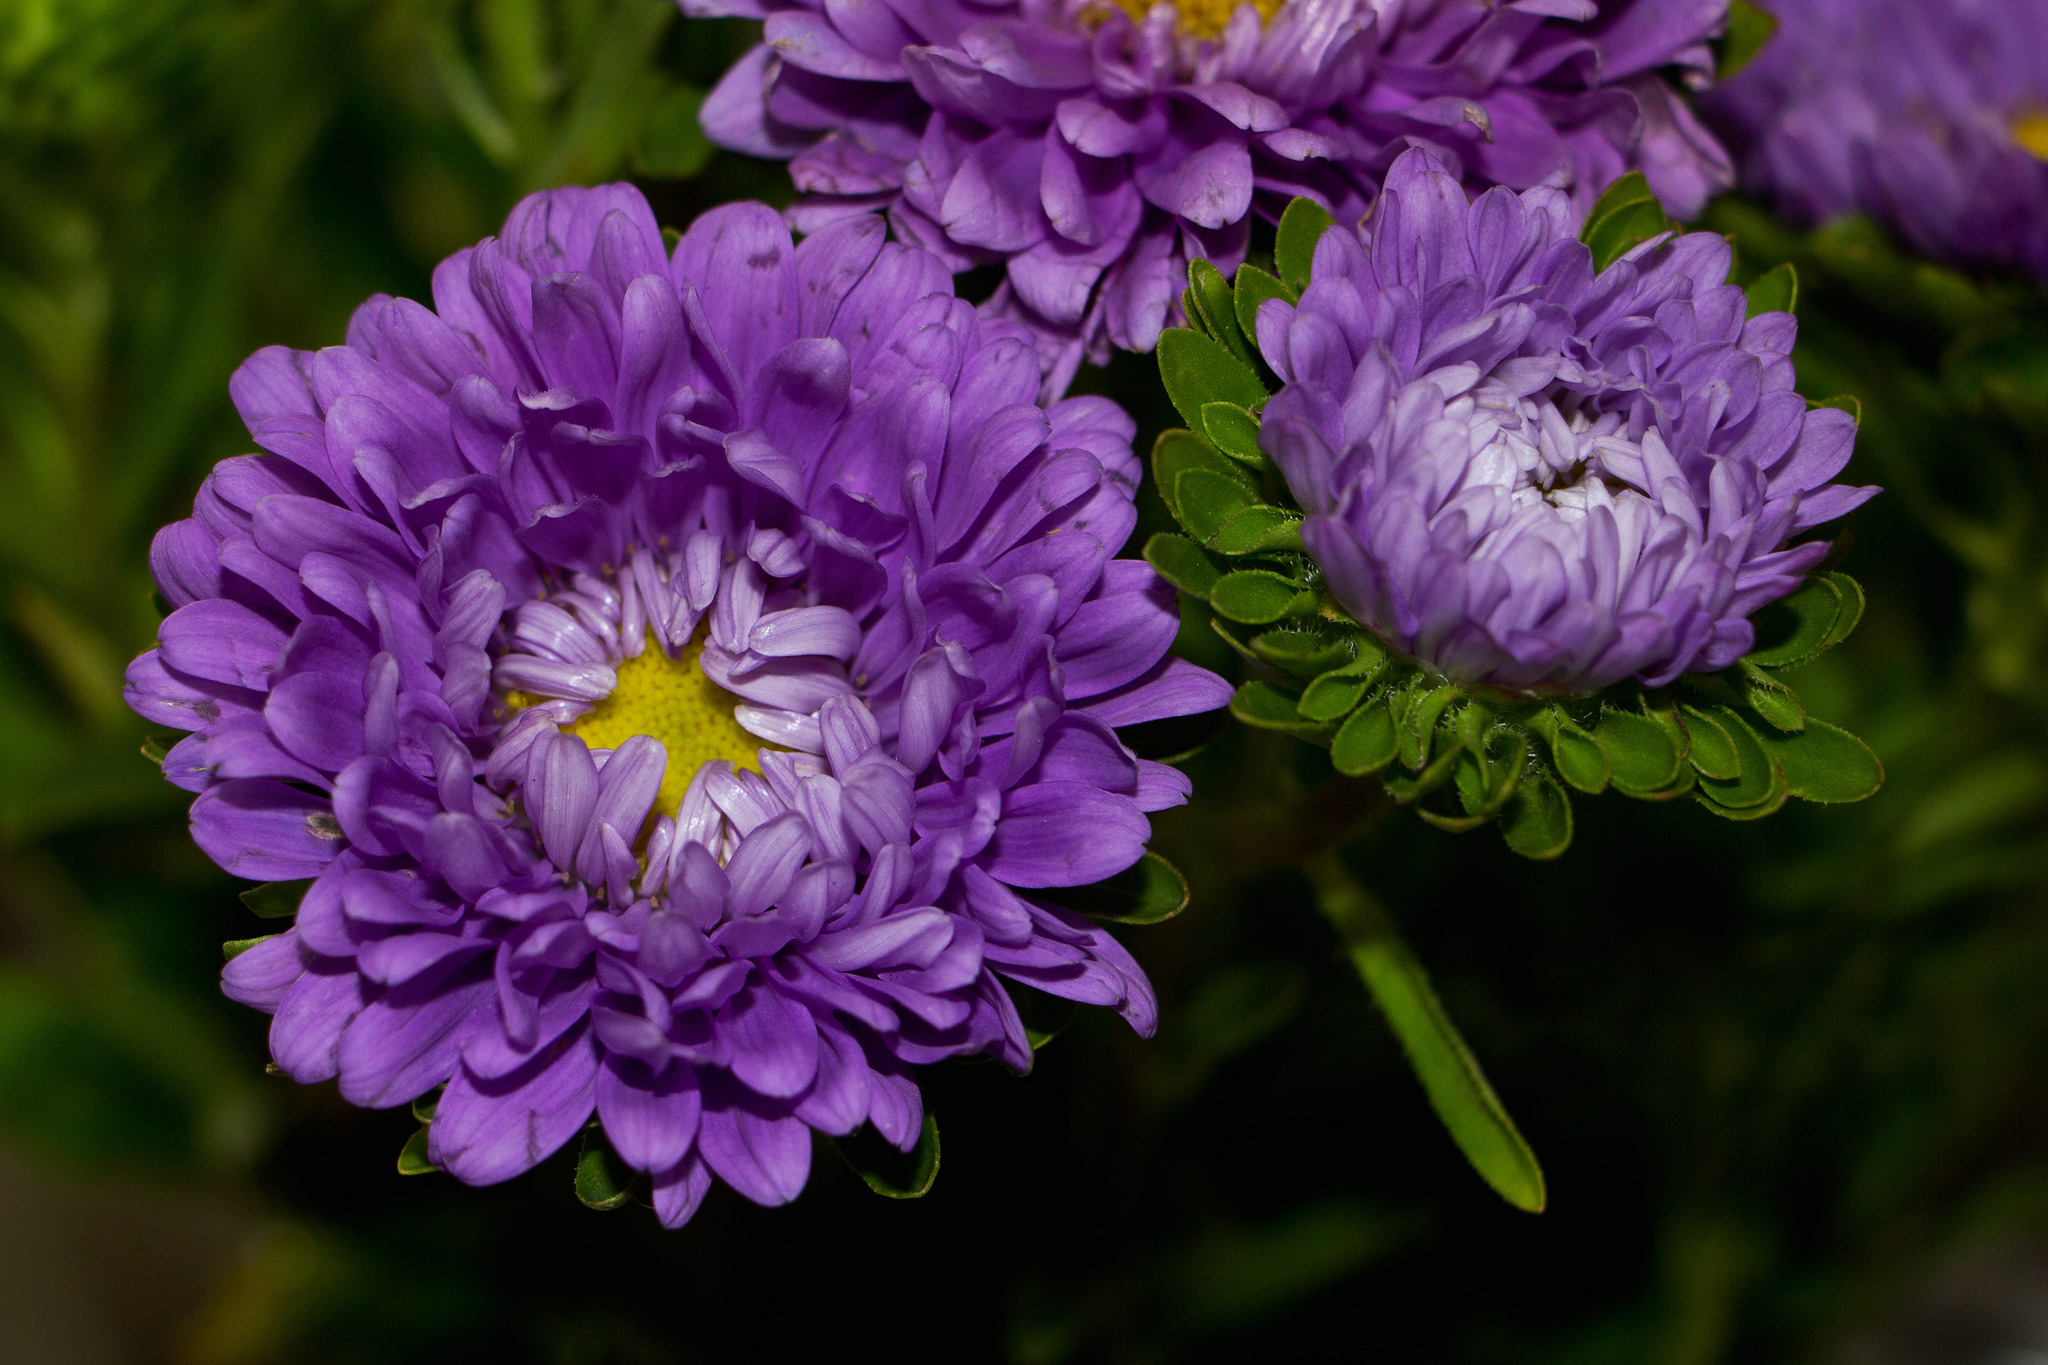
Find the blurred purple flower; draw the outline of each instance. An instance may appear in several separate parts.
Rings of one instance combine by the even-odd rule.
[[[638,191],[621,186],[533,196],[494,238],[441,264],[434,308],[379,296],[357,311],[341,348],[259,351],[234,376],[231,393],[264,455],[221,462],[185,520],[158,534],[152,567],[174,610],[129,674],[129,701],[144,717],[191,732],[166,759],[167,777],[194,792],[193,837],[227,870],[253,879],[312,879],[293,928],[233,958],[223,977],[230,997],[272,1012],[276,1064],[303,1083],[335,1077],[354,1104],[396,1106],[446,1082],[430,1134],[431,1159],[472,1184],[519,1174],[597,1116],[622,1160],[649,1173],[663,1222],[685,1222],[716,1175],[758,1203],[784,1203],[805,1185],[813,1128],[842,1135],[867,1122],[907,1149],[923,1122],[913,1065],[971,1052],[1029,1067],[1026,1035],[999,976],[1114,1009],[1148,1033],[1156,1011],[1144,974],[1108,933],[1023,891],[1093,882],[1133,864],[1150,832],[1145,813],[1185,800],[1179,772],[1132,756],[1112,727],[1219,706],[1228,687],[1166,654],[1178,624],[1171,593],[1144,564],[1110,559],[1134,526],[1131,420],[1099,397],[1040,407],[1030,344],[953,298],[945,267],[861,216],[793,245],[777,214],[750,203],[706,213],[668,255]]]
[[[1804,0],[1770,7],[1781,26],[1754,61],[1711,97],[1704,111],[1738,151],[1743,184],[1801,222],[1815,223],[1858,210],[1874,216],[1920,252],[1944,261],[2015,267],[2048,279],[2048,8],[2034,0]]]
[[[1726,283],[1730,245],[1711,233],[1652,238],[1596,276],[1563,194],[1550,188],[1489,191],[1475,200],[1423,150],[1401,157],[1363,230],[1328,229],[1315,249],[1312,281],[1297,305],[1269,299],[1256,318],[1259,350],[1287,385],[1265,408],[1261,442],[1308,513],[1303,537],[1342,605],[1391,644],[1451,678],[1531,694],[1587,694],[1632,675],[1649,685],[1734,663],[1755,643],[1748,615],[1792,590],[1829,549],[1824,541],[1785,545],[1787,538],[1845,514],[1878,491],[1829,483],[1849,459],[1856,427],[1847,412],[1809,408],[1793,388],[1793,316],[1773,311],[1747,319],[1744,291]]]
[[[1657,73],[1676,64],[1704,80],[1711,67],[1704,39],[1720,25],[1728,0],[1278,0],[1162,2],[1079,0],[680,0],[689,12],[765,18],[765,41],[732,69],[704,104],[703,121],[714,142],[756,155],[789,157],[802,200],[792,216],[805,229],[854,210],[886,206],[900,238],[927,246],[956,270],[1003,261],[1007,278],[986,307],[1028,325],[1040,338],[1053,392],[1061,392],[1084,353],[1099,364],[1113,347],[1146,352],[1173,318],[1191,259],[1210,258],[1228,275],[1244,257],[1252,212],[1274,218],[1292,197],[1307,194],[1350,223],[1366,211],[1389,164],[1408,146],[1429,145],[1473,185],[1563,186],[1581,213],[1614,178],[1640,167],[1672,211],[1688,215],[1731,179],[1723,153]]]

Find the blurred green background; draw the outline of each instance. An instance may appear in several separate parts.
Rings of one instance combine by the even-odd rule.
[[[253,931],[232,885],[189,845],[179,795],[141,758],[118,678],[157,620],[143,558],[153,528],[182,514],[210,462],[247,449],[225,394],[231,368],[259,344],[328,345],[369,292],[423,294],[437,258],[488,233],[519,194],[549,184],[632,177],[673,225],[726,198],[787,198],[782,170],[710,153],[694,122],[702,91],[751,39],[743,24],[684,21],[667,0],[9,0],[0,7],[0,1072],[0,1361],[349,1362],[485,1353],[503,1361],[630,1362],[878,1352],[1029,1364],[1357,1357],[1400,1362],[1844,1362],[2015,1365],[2048,1360],[2048,732],[2048,311],[2037,288],[1916,265],[1858,223],[1795,236],[1736,200],[1711,209],[1751,273],[1790,258],[1803,279],[1801,381],[1810,396],[1861,395],[1865,419],[1853,476],[1891,490],[1856,518],[1841,564],[1870,590],[1866,625],[1797,680],[1811,707],[1870,739],[1891,775],[1879,798],[1733,827],[1692,806],[1580,801],[1578,843],[1559,865],[1523,864],[1487,833],[1451,837],[1384,810],[1312,751],[1277,736],[1226,732],[1193,761],[1198,805],[1160,818],[1158,844],[1195,886],[1188,914],[1130,937],[1166,1002],[1156,1041],[1084,1014],[1023,1080],[990,1065],[935,1068],[927,1089],[945,1132],[945,1170],[922,1202],[881,1202],[826,1155],[798,1205],[761,1211],[720,1190],[690,1229],[665,1235],[644,1210],[592,1213],[573,1198],[569,1156],[488,1192],[393,1172],[411,1122],[264,1075],[263,1018],[217,995],[218,943]],[[1290,865],[1311,840],[1336,837],[1400,923],[1549,1172],[1550,1211],[1517,1215],[1478,1184],[1443,1134]],[[1083,379],[1124,397],[1154,430],[1167,415],[1144,358]],[[1191,621],[1189,652],[1220,654]]]

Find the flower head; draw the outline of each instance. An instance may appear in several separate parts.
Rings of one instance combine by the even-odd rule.
[[[1257,314],[1258,348],[1287,386],[1266,405],[1261,440],[1309,516],[1301,535],[1345,608],[1392,645],[1449,678],[1526,694],[1582,695],[1632,676],[1651,686],[1734,663],[1755,643],[1749,615],[1795,588],[1829,545],[1786,539],[1849,512],[1878,490],[1829,483],[1850,457],[1855,424],[1847,412],[1809,408],[1792,386],[1793,317],[1778,311],[1747,317],[1744,292],[1726,282],[1731,248],[1716,234],[1659,235],[1597,274],[1561,192],[1490,190],[1475,200],[1424,151],[1404,154],[1363,230],[1328,229],[1316,245],[1312,281],[1295,305],[1268,299]]]
[[[1780,26],[1755,60],[1712,96],[1705,111],[1738,151],[1744,185],[1809,224],[1856,211],[1870,213],[1922,252],[1941,260],[2015,267],[2048,279],[2048,10],[2029,0],[1808,0],[1772,8]]]
[[[258,352],[236,373],[231,392],[264,456],[224,460],[152,554],[172,614],[130,671],[129,700],[145,717],[192,732],[166,758],[167,777],[194,792],[193,837],[231,873],[310,882],[292,928],[232,959],[226,993],[270,1012],[277,1065],[366,1106],[398,1105],[446,1082],[430,1132],[431,1160],[473,1184],[517,1175],[598,1115],[619,1157],[652,1175],[656,1207],[671,1226],[688,1219],[715,1174],[757,1202],[785,1202],[805,1184],[812,1129],[845,1134],[865,1122],[907,1148],[922,1122],[914,1065],[976,1051],[1028,1066],[1026,1037],[999,975],[1116,1010],[1147,1032],[1154,998],[1131,956],[1093,924],[1027,893],[1103,879],[1140,857],[1149,812],[1185,799],[1178,772],[1132,756],[1113,727],[1220,705],[1220,680],[1165,656],[1177,626],[1171,595],[1145,566],[1111,558],[1133,527],[1131,421],[1101,398],[1041,406],[1030,344],[953,298],[944,265],[858,217],[793,246],[781,219],[759,204],[728,205],[699,218],[670,254],[637,191],[615,187],[535,195],[515,209],[501,235],[442,263],[431,308],[380,296],[356,312],[344,347]]]
[[[1655,72],[1672,65],[1709,71],[1704,38],[1720,21],[1726,0],[1666,5],[1645,0],[1268,0],[1231,6],[1227,0],[1118,0],[820,4],[812,0],[682,0],[690,11],[765,17],[765,41],[731,70],[703,107],[712,140],[746,152],[792,157],[800,226],[883,205],[903,238],[927,246],[956,270],[1001,261],[1007,277],[988,307],[1037,333],[1056,393],[1085,353],[1100,363],[1112,347],[1148,351],[1172,319],[1190,260],[1207,257],[1228,274],[1245,255],[1251,213],[1269,216],[1304,194],[1352,222],[1370,205],[1386,167],[1407,146],[1430,145],[1474,185],[1563,186],[1582,212],[1612,179],[1641,167],[1673,210],[1690,213],[1729,178],[1721,152]]]

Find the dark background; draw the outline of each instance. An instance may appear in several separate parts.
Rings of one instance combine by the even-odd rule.
[[[571,1152],[490,1191],[393,1171],[412,1121],[264,1075],[264,1018],[218,996],[219,943],[260,929],[185,835],[182,800],[136,752],[145,734],[119,702],[119,670],[155,629],[143,553],[154,526],[181,515],[209,463],[248,448],[225,395],[231,368],[258,344],[330,345],[369,292],[424,294],[434,261],[483,235],[531,188],[630,176],[673,225],[726,198],[787,199],[782,169],[710,153],[693,119],[700,93],[751,39],[745,25],[683,21],[665,0],[15,0],[0,7],[0,1281],[0,1361],[345,1362],[467,1357],[568,1363],[806,1357],[1125,1362],[1350,1358],[1433,1363],[1825,1361],[2027,1365],[2048,1351],[2048,928],[2043,623],[2048,614],[2048,329],[2038,288],[1916,265],[1857,223],[1795,236],[1736,200],[1715,205],[1709,225],[1736,236],[1745,274],[1793,258],[1802,272],[1802,387],[1864,400],[1855,477],[1891,490],[1856,517],[1840,566],[1865,582],[1872,606],[1858,635],[1795,679],[1811,709],[1867,737],[1889,768],[1887,789],[1860,807],[1793,807],[1761,824],[1725,825],[1695,805],[1580,800],[1577,844],[1560,864],[1524,864],[1487,831],[1452,837],[1391,813],[1294,740],[1229,730],[1192,762],[1197,804],[1159,817],[1157,845],[1194,885],[1188,914],[1127,936],[1165,1001],[1155,1041],[1085,1011],[1021,1079],[991,1064],[933,1068],[926,1091],[944,1131],[944,1170],[922,1202],[879,1200],[826,1148],[796,1206],[762,1211],[719,1188],[689,1229],[665,1234],[644,1209],[592,1213],[571,1192]],[[1307,835],[1358,823],[1350,862],[1390,907],[1549,1173],[1550,1210],[1516,1214],[1464,1168],[1291,867]],[[1146,357],[1082,379],[1127,401],[1153,431],[1165,415]],[[1207,661],[1221,652],[1192,621],[1183,643]]]

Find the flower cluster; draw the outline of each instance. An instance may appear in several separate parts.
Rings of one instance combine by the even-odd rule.
[[[1878,491],[1829,483],[1849,459],[1856,427],[1848,412],[1809,408],[1792,387],[1793,316],[1771,311],[1748,317],[1744,291],[1726,282],[1732,250],[1717,234],[1657,235],[1597,274],[1562,193],[1548,188],[1488,191],[1476,200],[1426,152],[1412,150],[1395,163],[1372,217],[1359,232],[1333,227],[1315,245],[1312,280],[1297,302],[1269,298],[1256,313],[1257,347],[1286,386],[1266,407],[1260,441],[1309,515],[1301,535],[1345,609],[1394,647],[1449,678],[1525,695],[1583,695],[1632,676],[1651,687],[1732,664],[1754,645],[1751,613],[1794,590],[1829,545],[1787,539],[1847,513]]]
[[[1809,224],[1859,210],[1878,218],[1917,250],[1940,260],[2017,268],[2048,279],[2048,9],[2028,0],[1806,0],[1772,8],[1780,26],[1755,60],[1706,101],[1704,111],[1737,150],[1744,185]]]
[[[790,1200],[806,1182],[813,1129],[844,1135],[866,1122],[907,1149],[923,1122],[914,1066],[972,1052],[1028,1067],[1026,1033],[999,977],[1114,1009],[1148,1032],[1156,1010],[1143,972],[1107,932],[1029,891],[1099,881],[1140,858],[1151,812],[1185,800],[1183,776],[1130,753],[1114,727],[1217,707],[1228,693],[1215,677],[1165,656],[1177,626],[1171,593],[1144,564],[1112,559],[1134,524],[1132,422],[1106,399],[1037,404],[1040,370],[1029,340],[953,298],[947,266],[858,216],[795,245],[777,214],[750,203],[710,211],[669,252],[639,193],[622,186],[537,194],[514,210],[502,234],[441,264],[432,308],[379,296],[356,312],[343,347],[258,352],[234,375],[232,395],[264,455],[224,460],[152,555],[171,614],[129,673],[129,701],[146,718],[190,732],[164,760],[165,775],[192,792],[195,840],[233,874],[309,884],[292,927],[231,960],[224,990],[271,1013],[277,1066],[365,1106],[397,1106],[444,1084],[429,1137],[432,1162],[475,1184],[523,1172],[597,1115],[620,1158],[647,1173],[664,1223],[689,1219],[715,1175],[763,1204]]]
[[[792,159],[800,226],[818,226],[848,212],[885,206],[901,238],[925,245],[955,270],[1001,261],[1007,277],[987,307],[1037,334],[1053,392],[1060,392],[1084,354],[1100,363],[1112,347],[1145,352],[1175,319],[1189,261],[1206,257],[1228,274],[1245,256],[1251,214],[1274,216],[1294,196],[1308,196],[1353,223],[1372,202],[1380,177],[1406,147],[1428,146],[1472,185],[1561,186],[1582,213],[1611,180],[1642,168],[1672,210],[1688,215],[1731,179],[1724,155],[1657,73],[1677,65],[1703,81],[1711,70],[1705,40],[1721,21],[1727,0],[1508,0],[1291,0],[1229,1],[937,0],[919,6],[794,0],[681,0],[690,12],[765,18],[764,41],[725,76],[702,110],[712,140],[737,150]]]

